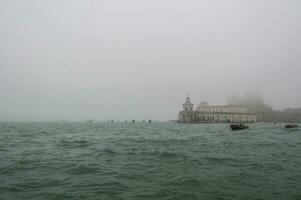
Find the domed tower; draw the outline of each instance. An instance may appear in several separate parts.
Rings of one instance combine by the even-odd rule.
[[[195,119],[195,112],[193,110],[193,104],[191,102],[189,96],[188,98],[187,96],[186,101],[183,105],[183,110],[179,112],[178,117],[178,122],[181,123],[193,123]]]
[[[190,97],[188,97],[187,96],[186,101],[183,105],[183,111],[193,111],[193,105],[190,100]]]

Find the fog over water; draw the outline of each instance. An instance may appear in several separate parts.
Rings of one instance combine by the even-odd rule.
[[[148,1],[136,0],[123,1],[73,0],[65,1],[53,0],[49,1],[27,0],[1,0],[0,8],[0,120],[11,121],[85,120],[92,118],[96,120],[115,119],[155,119],[164,120],[175,119],[188,93],[194,104],[199,103],[202,99],[214,104],[223,104],[228,95],[243,95],[249,93],[261,94],[267,103],[277,110],[289,107],[301,107],[301,44],[301,0],[275,0],[183,1],[169,0],[165,1],[155,0]]]

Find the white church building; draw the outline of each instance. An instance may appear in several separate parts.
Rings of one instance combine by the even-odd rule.
[[[194,106],[191,102],[189,97],[187,96],[186,101],[183,105],[183,110],[179,112],[178,117],[178,122],[181,123],[251,123],[256,122],[256,115],[248,111],[248,109],[242,106],[232,105],[211,105],[204,101],[199,104],[194,111]]]

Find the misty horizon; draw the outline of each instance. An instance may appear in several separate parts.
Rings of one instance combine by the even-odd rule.
[[[277,110],[301,107],[300,79],[301,69],[300,23],[301,15],[299,10],[301,2],[296,0],[286,1],[277,0],[251,1],[168,1],[89,1],[0,1],[0,89],[1,93],[0,108],[0,121],[57,121],[61,120],[80,121],[91,119],[97,120],[118,119],[138,119],[171,120],[175,119],[188,93],[194,106],[204,100],[212,104],[225,104],[228,96],[236,95],[257,94],[262,95],[266,103]]]

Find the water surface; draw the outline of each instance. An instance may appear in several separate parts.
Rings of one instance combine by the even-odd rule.
[[[48,199],[125,199],[136,200],[147,199],[151,200],[156,199],[168,200],[177,199],[185,200],[197,199],[301,199],[301,131],[288,131],[281,127],[271,124],[251,124],[249,130],[231,131],[228,124],[187,124],[165,123],[27,123],[0,123],[0,199],[35,199],[39,200]]]

